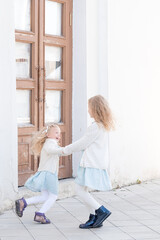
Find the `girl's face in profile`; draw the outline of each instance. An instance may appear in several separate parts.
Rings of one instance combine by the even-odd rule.
[[[54,139],[58,142],[60,140],[60,136],[61,132],[59,127],[51,127],[51,128],[48,133],[48,138],[50,138]]]

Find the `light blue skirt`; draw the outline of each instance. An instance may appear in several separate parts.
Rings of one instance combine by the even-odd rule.
[[[102,191],[108,191],[112,189],[111,183],[109,177],[109,176],[106,170],[104,170],[93,168],[84,168],[80,166],[79,165],[78,173],[77,171],[77,176],[75,180],[76,183],[83,186],[86,186],[92,189]]]
[[[56,195],[58,194],[58,178],[57,173],[54,173],[54,174],[48,171],[40,171],[36,173],[27,180],[24,186],[31,190],[32,191],[36,192],[40,192],[44,190],[48,191]]]

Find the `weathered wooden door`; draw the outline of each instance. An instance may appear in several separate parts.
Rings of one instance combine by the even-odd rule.
[[[55,122],[60,126],[62,133],[62,143],[63,147],[71,142],[71,127],[72,111],[71,107],[72,93],[72,0],[15,0],[15,25],[16,29],[15,33],[16,45],[16,60],[17,94],[17,112],[18,134],[18,160],[19,186],[22,186],[26,180],[31,174],[35,173],[38,167],[38,159],[33,156],[30,149],[30,145],[32,134],[42,128],[46,124]],[[60,161],[60,165],[59,178],[64,178],[71,177],[72,174],[71,157],[63,157]]]

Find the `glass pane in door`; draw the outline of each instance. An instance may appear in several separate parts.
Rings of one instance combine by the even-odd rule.
[[[20,124],[27,124],[31,123],[31,106],[30,108],[31,104],[31,90],[17,90],[16,96],[17,106],[17,123]]]
[[[31,44],[28,43],[16,42],[16,77],[19,78],[31,78],[31,62],[32,56],[31,58],[32,52],[32,48]]]
[[[61,75],[62,69],[61,65],[62,59],[62,48],[58,47],[50,46],[45,46],[45,61],[46,77],[47,80],[61,80],[62,76]]]
[[[27,31],[31,31],[31,0],[14,0],[15,4],[14,8],[15,10],[15,29]]]
[[[52,122],[57,123],[61,122],[61,109],[62,95],[62,91],[52,90],[46,90],[46,94],[45,111],[45,123],[50,123]]]
[[[61,36],[62,34],[62,5],[63,4],[59,3],[53,1],[47,0],[45,2],[45,34],[48,34]]]

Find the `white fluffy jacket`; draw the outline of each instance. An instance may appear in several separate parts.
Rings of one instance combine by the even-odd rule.
[[[57,172],[58,174],[59,162],[59,156],[62,155],[62,149],[64,148],[59,147],[56,140],[48,138],[45,142],[42,148],[40,158],[40,162],[39,166],[38,171],[48,171],[53,173]]]
[[[107,171],[109,161],[108,160],[108,133],[104,128],[102,125],[98,125],[95,121],[91,126],[89,126],[85,135],[77,141],[67,146],[63,149],[64,154],[69,155],[75,152],[84,150],[80,163],[80,166],[85,168],[87,167],[101,169],[106,169]]]

